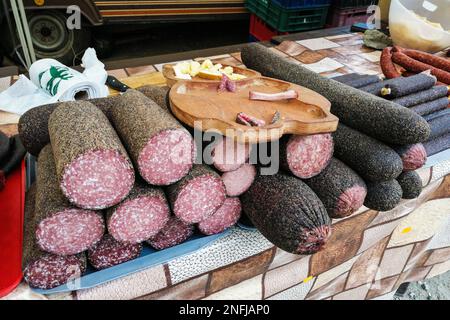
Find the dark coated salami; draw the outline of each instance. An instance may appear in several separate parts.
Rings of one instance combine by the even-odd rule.
[[[364,203],[365,206],[371,209],[379,211],[386,211],[394,209],[397,204],[401,201],[402,195],[402,189],[400,185],[394,178],[393,180],[378,182],[367,182],[367,194]]]
[[[450,133],[447,133],[447,134],[440,136],[436,138],[423,143],[424,146],[428,156],[430,156],[440,152],[449,148],[450,148]]]
[[[405,107],[410,107],[435,100],[447,96],[448,90],[447,86],[439,85],[440,86],[435,86],[429,89],[410,94],[399,98],[393,99],[392,101]]]
[[[226,197],[225,187],[221,178],[214,170],[205,165],[194,165],[188,175],[178,182],[168,187],[168,197],[173,213],[180,219],[186,223],[191,224],[200,222],[213,214],[223,203]]]
[[[422,180],[417,172],[413,171],[408,171],[410,172],[404,172],[396,179],[400,185],[402,190],[402,198],[405,199],[412,199],[417,198],[420,194],[422,190]]]
[[[247,191],[253,182],[255,178],[256,174],[256,169],[254,165],[246,163],[237,169],[233,171],[226,172],[222,174],[222,179],[226,189],[227,196],[233,197],[238,196]]]
[[[427,159],[426,151],[422,143],[417,144],[398,146],[393,146],[393,149],[398,153],[402,160],[403,166],[403,171],[410,171],[415,170],[422,167],[425,163]]]
[[[236,224],[240,217],[241,213],[241,203],[238,197],[231,197],[226,199],[220,208],[211,216],[207,218],[200,222],[197,226],[201,233],[208,235],[216,234],[222,232],[228,228]]]
[[[110,234],[105,234],[103,238],[96,244],[88,250],[88,260],[91,265],[95,268],[100,270],[111,267],[136,258],[140,256],[142,249],[142,244],[139,243],[135,244],[126,243],[117,241]]]
[[[173,216],[168,220],[168,222],[162,230],[156,235],[150,239],[146,241],[149,245],[156,249],[160,250],[168,248],[176,245],[181,243],[185,241],[193,234],[194,228],[193,226],[186,223]]]
[[[104,232],[104,224],[103,217],[101,213],[75,207],[70,204],[61,192],[56,174],[56,169],[51,148],[52,146],[48,145],[41,150],[38,160],[36,183],[36,205],[35,209],[37,225],[36,226],[36,237],[39,247],[43,250],[54,254],[63,255],[71,255],[79,253],[86,250],[91,246],[100,240]]]
[[[141,93],[135,90],[129,90],[121,96],[120,101],[114,105],[111,111],[112,120],[119,135],[126,146],[137,170],[148,183],[156,185],[169,185],[183,178],[192,167],[195,150],[193,138],[187,130],[171,115],[162,109],[154,102]]]
[[[320,173],[328,164],[333,154],[333,139],[331,134],[328,133],[324,134],[316,134],[303,136],[295,135],[284,137],[280,140],[280,154],[281,164],[283,168],[290,171],[296,176],[300,178],[310,178]]]
[[[49,117],[49,133],[61,189],[70,202],[82,208],[91,209],[103,209],[117,204],[127,196],[134,184],[134,171],[129,158],[119,138],[106,117],[98,108],[88,102],[78,101],[74,102],[67,102],[57,107]]]
[[[447,97],[443,97],[432,101],[430,101],[410,107],[410,109],[420,115],[425,116],[426,116],[439,111],[444,110],[448,107],[449,103],[449,101]]]
[[[251,150],[251,145],[237,142],[227,137],[223,137],[223,138],[219,140],[212,151],[212,158],[214,167],[220,171],[225,172],[236,170],[248,160]]]
[[[126,199],[116,206],[107,210],[107,224],[108,232],[118,241],[130,243],[139,243],[155,235],[162,229],[169,219],[170,211],[164,192],[160,188],[152,186],[137,180],[132,190]]]

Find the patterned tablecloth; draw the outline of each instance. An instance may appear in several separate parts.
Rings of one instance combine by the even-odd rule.
[[[313,255],[301,256],[287,253],[275,247],[257,231],[245,230],[235,226],[227,236],[196,252],[90,289],[45,297],[34,294],[24,283],[6,298],[95,299],[391,299],[400,284],[432,277],[450,270],[450,152],[439,155],[439,161],[418,170],[423,182],[423,191],[418,199],[404,200],[392,211],[380,212],[363,208],[350,217],[333,221],[332,236],[323,250]],[[271,50],[302,64],[309,64],[321,61],[322,75],[329,76],[352,72],[375,74],[381,73],[379,65],[380,52],[362,46],[362,34],[342,34],[323,38],[284,42]],[[156,65],[109,71],[132,87],[148,83],[164,85],[164,79],[160,72],[162,65]],[[233,65],[241,65],[239,53],[211,57],[213,61]]]

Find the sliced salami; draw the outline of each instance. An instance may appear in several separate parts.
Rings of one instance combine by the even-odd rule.
[[[113,206],[125,198],[132,188],[134,181],[134,172],[129,158],[119,138],[106,117],[96,106],[84,101],[63,103],[55,109],[49,119],[49,132],[58,175],[62,192],[68,199],[72,203],[79,207],[87,209],[101,209]]]
[[[212,158],[214,167],[223,172],[226,172],[236,170],[248,160],[251,150],[251,145],[237,142],[227,137],[223,137],[223,139],[220,139],[212,151]]]
[[[61,192],[58,183],[55,164],[52,153],[51,146],[48,145],[42,149],[38,158],[38,162],[36,182],[36,228],[35,232],[37,243],[42,250],[55,254],[62,255],[71,255],[79,253],[86,250],[91,246],[100,240],[104,232],[104,222],[101,213],[75,207],[70,204]]]
[[[200,232],[206,235],[210,235],[219,233],[236,224],[240,217],[242,209],[240,200],[236,197],[226,199],[221,207],[211,216],[202,221],[198,224],[198,228]]]
[[[226,197],[225,187],[221,178],[214,170],[205,165],[195,165],[188,175],[178,182],[168,187],[168,197],[174,214],[180,219],[186,223],[191,224],[200,222],[213,214],[223,203]]]
[[[320,173],[328,164],[333,154],[333,139],[331,134],[317,134],[304,136],[296,135],[292,135],[287,137],[283,137],[280,141],[280,157],[283,168],[290,171],[296,176],[300,178],[310,178]]]
[[[162,109],[154,102],[138,91],[129,90],[121,96],[121,100],[112,107],[111,114],[112,120],[119,135],[126,146],[132,159],[141,176],[149,183],[155,185],[169,185],[178,181],[186,175],[192,167],[195,150],[193,138],[187,130],[170,114]]]
[[[136,258],[140,256],[142,249],[142,244],[139,243],[135,244],[126,243],[117,241],[110,234],[106,234],[99,242],[88,250],[88,260],[93,267],[97,269],[103,269],[111,267]]]
[[[172,216],[169,220],[165,227],[155,236],[148,240],[147,239],[147,243],[154,248],[160,250],[168,248],[176,245],[181,243],[185,241],[192,235],[194,230],[193,226],[184,222],[177,218]]]
[[[256,169],[254,165],[246,163],[239,168],[233,171],[226,172],[222,174],[222,179],[226,189],[227,196],[233,197],[238,196],[247,191],[253,182],[255,178],[256,174]]]
[[[128,196],[123,202],[107,211],[107,224],[108,232],[118,241],[136,244],[141,242],[155,235],[162,229],[169,219],[170,211],[166,198],[163,191],[157,187],[151,186],[141,181],[137,181],[133,189]]]

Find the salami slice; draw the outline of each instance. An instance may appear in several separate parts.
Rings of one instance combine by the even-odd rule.
[[[177,218],[172,216],[168,222],[162,230],[155,236],[146,241],[147,243],[154,248],[160,250],[174,246],[181,243],[185,241],[192,235],[194,230],[193,226],[186,223],[182,221]]]
[[[66,283],[70,280],[79,277],[86,269],[86,258],[84,253],[68,256],[59,256],[43,252],[36,244],[35,234],[34,232],[37,221],[35,211],[36,186],[34,183],[27,192],[25,201],[24,220],[23,253],[22,263],[24,272],[23,272],[25,281],[32,287],[46,289],[50,289]]]
[[[205,165],[195,165],[188,175],[178,182],[168,187],[168,197],[173,213],[180,219],[186,223],[191,224],[200,222],[213,214],[223,203],[226,197],[225,187],[219,175],[212,169]]]
[[[140,256],[142,249],[142,244],[132,244],[128,243],[120,242],[116,240],[110,235],[106,234],[99,242],[88,250],[88,259],[91,265],[95,268],[100,270],[114,266],[136,258]]]
[[[164,192],[159,188],[137,181],[133,189],[128,196],[123,202],[107,211],[107,224],[108,232],[118,241],[130,243],[139,243],[155,235],[162,229],[169,219],[170,211]]]
[[[185,128],[171,115],[162,109],[154,102],[138,91],[129,90],[122,95],[122,99],[112,107],[111,114],[114,125],[119,135],[126,146],[132,159],[141,176],[149,183],[155,185],[169,185],[183,178],[192,167],[195,150],[193,138]]]
[[[318,134],[304,136],[294,135],[283,137],[280,141],[280,154],[281,164],[283,168],[290,171],[296,176],[300,178],[310,178],[320,173],[328,164],[333,154],[333,139],[330,133]]]
[[[223,137],[215,146],[212,152],[212,158],[214,167],[223,172],[226,172],[236,170],[248,160],[251,150],[251,145],[237,142],[227,137]]]
[[[69,201],[79,207],[87,209],[101,209],[113,206],[125,198],[132,188],[134,181],[134,171],[127,154],[120,140],[105,115],[93,105],[84,101],[63,103],[55,109],[49,119],[49,132],[58,175],[62,191]]]
[[[71,255],[79,253],[86,250],[91,246],[100,240],[104,232],[104,222],[101,213],[75,207],[70,204],[61,192],[56,174],[56,169],[51,148],[48,144],[40,153],[38,160],[36,183],[36,235],[37,243],[42,250],[55,254],[62,255]]]
[[[222,175],[222,179],[226,189],[227,196],[233,197],[238,196],[247,191],[253,182],[255,178],[256,174],[256,169],[254,165],[246,163],[236,170],[223,173]]]
[[[226,199],[221,207],[211,216],[202,221],[198,224],[198,228],[200,232],[206,235],[210,235],[219,233],[236,224],[240,217],[242,209],[240,200],[236,197]]]

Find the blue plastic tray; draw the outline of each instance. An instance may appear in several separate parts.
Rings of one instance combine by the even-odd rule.
[[[229,231],[229,229],[219,234],[208,236],[202,235],[197,233],[185,242],[176,246],[159,251],[145,245],[144,246],[141,256],[133,260],[102,270],[96,270],[90,266],[85,274],[71,283],[59,286],[55,288],[46,290],[42,289],[31,289],[35,292],[41,294],[50,294],[66,292],[83,289],[91,288],[110,281],[129,275],[156,265],[164,263],[179,257],[196,251],[216,240],[225,236]]]

